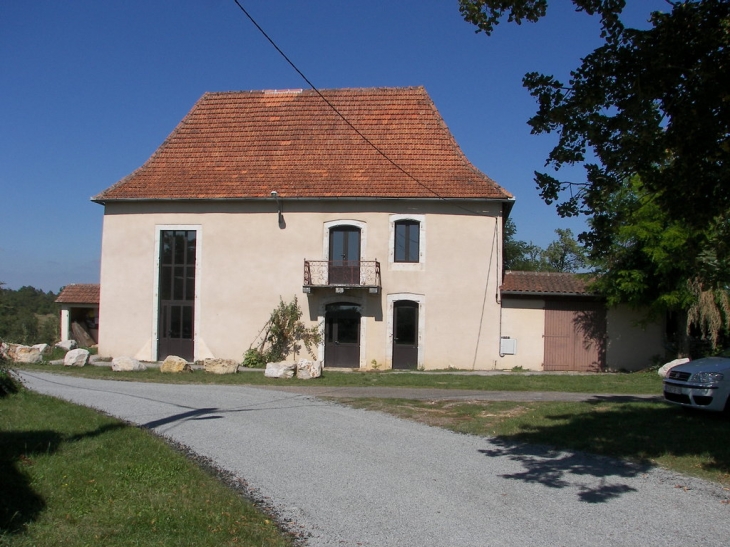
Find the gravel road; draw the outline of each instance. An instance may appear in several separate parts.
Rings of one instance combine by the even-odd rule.
[[[730,506],[726,502],[729,492],[717,485],[641,465],[598,457],[452,433],[377,413],[353,409],[297,393],[237,386],[179,385],[121,382],[24,372],[21,377],[31,389],[91,407],[151,429],[182,444],[244,480],[270,502],[282,519],[291,519],[307,533],[309,546],[410,546],[417,547],[520,546],[726,546],[730,541]]]

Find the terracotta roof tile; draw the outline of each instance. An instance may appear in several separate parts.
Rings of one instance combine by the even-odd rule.
[[[65,286],[55,301],[57,303],[94,304],[98,304],[100,299],[100,284],[71,284]]]
[[[394,162],[423,184],[418,184],[381,155],[360,136],[312,90],[206,93],[147,162],[127,177],[93,198],[97,201],[137,199],[227,199],[268,198],[274,189],[283,198],[395,197],[400,198],[433,198],[438,196],[451,198],[507,199],[513,196],[474,167],[464,155],[423,87],[322,90],[322,94],[347,120]]]
[[[567,295],[589,295],[593,294],[587,288],[588,280],[581,276],[571,273],[537,272],[515,271],[506,271],[501,289],[501,294],[509,294],[513,295],[522,294]]]

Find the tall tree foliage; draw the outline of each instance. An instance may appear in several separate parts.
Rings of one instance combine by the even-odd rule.
[[[555,229],[558,239],[549,244],[545,250],[540,246],[517,239],[516,234],[517,230],[516,225],[512,219],[508,219],[505,223],[503,234],[503,265],[505,270],[520,271],[577,272],[583,269],[586,264],[585,251],[575,239],[570,229]]]
[[[558,141],[545,162],[554,172],[535,172],[535,181],[545,202],[555,203],[560,216],[590,214],[589,230],[579,236],[602,275],[601,287],[612,301],[651,306],[654,311],[673,311],[685,314],[688,329],[698,328],[715,343],[728,324],[727,292],[730,287],[730,272],[727,268],[730,208],[730,87],[726,84],[730,68],[730,0],[667,0],[668,12],[654,12],[646,31],[626,27],[621,19],[626,0],[572,0],[577,10],[599,17],[604,44],[586,56],[565,82],[554,76],[529,72],[522,82],[538,103],[537,113],[528,121],[534,134],[557,133]],[[489,35],[500,21],[535,22],[546,14],[548,0],[459,0],[463,17]],[[583,182],[559,180],[560,167],[577,164],[585,167],[586,176]]]
[[[10,342],[27,344],[44,342],[51,343],[56,341],[58,326],[55,301],[57,295],[50,291],[46,292],[30,286],[24,286],[17,290],[5,289],[0,282],[0,339]]]

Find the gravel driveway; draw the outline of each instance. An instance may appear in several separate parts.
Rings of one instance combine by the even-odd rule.
[[[29,388],[88,406],[151,429],[189,447],[244,480],[270,502],[282,518],[293,520],[309,534],[308,546],[411,546],[415,547],[520,546],[724,546],[730,544],[730,506],[723,502],[729,493],[719,486],[641,465],[577,453],[548,451],[542,448],[457,434],[377,413],[353,409],[300,394],[241,386],[179,385],[120,382],[25,372],[21,375]]]

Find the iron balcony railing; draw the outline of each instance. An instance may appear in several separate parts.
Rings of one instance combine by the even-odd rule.
[[[304,281],[303,286],[305,292],[311,292],[312,288],[322,287],[343,288],[359,288],[368,289],[372,292],[378,292],[381,286],[380,264],[377,260],[367,261],[354,261],[338,260],[334,261],[318,260],[304,260]]]

